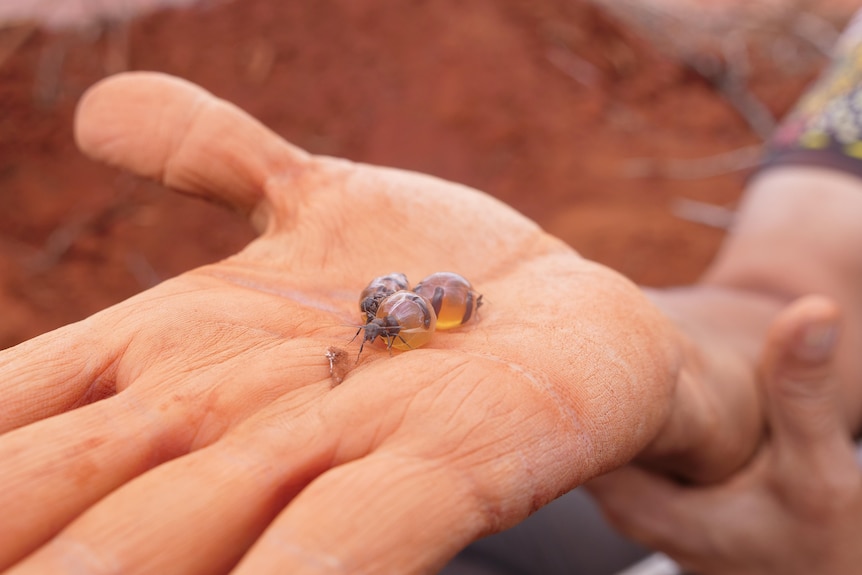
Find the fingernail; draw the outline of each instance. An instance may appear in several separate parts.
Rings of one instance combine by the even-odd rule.
[[[836,325],[830,321],[826,323],[816,324],[809,326],[803,330],[794,347],[795,355],[800,359],[814,362],[826,360],[831,354],[837,340],[838,330]]]

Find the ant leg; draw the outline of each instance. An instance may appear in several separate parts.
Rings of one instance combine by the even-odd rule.
[[[361,354],[364,348],[365,339],[364,338],[360,346],[360,347],[355,364],[358,364],[361,356]]]

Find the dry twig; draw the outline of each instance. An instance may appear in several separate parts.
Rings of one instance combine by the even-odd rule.
[[[592,0],[601,8],[639,33],[658,49],[697,73],[710,83],[761,138],[766,139],[774,129],[775,119],[769,110],[749,89],[750,64],[749,51],[755,48],[770,56],[777,65],[778,55],[792,47],[795,56],[790,59],[799,71],[804,71],[799,66],[820,66],[838,35],[828,22],[816,15],[809,0],[786,0],[782,2],[747,2],[724,8],[717,4],[681,0],[668,7],[668,3],[637,0]],[[809,51],[808,57],[800,57],[803,50]]]
[[[724,230],[729,229],[733,222],[735,217],[735,212],[728,208],[695,200],[684,198],[674,198],[670,207],[672,213],[678,218],[697,223]]]
[[[632,178],[661,177],[669,179],[690,180],[704,179],[742,171],[752,168],[758,165],[762,158],[763,148],[758,145],[741,148],[702,158],[688,159],[660,159],[650,158],[632,159],[627,162],[624,171],[626,176]]]

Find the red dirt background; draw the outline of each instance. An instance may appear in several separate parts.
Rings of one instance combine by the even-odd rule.
[[[613,267],[639,283],[658,286],[693,282],[713,255],[725,231],[679,217],[680,198],[732,208],[740,195],[745,173],[736,171],[710,178],[678,179],[681,171],[701,166],[685,161],[754,145],[761,141],[717,87],[691,68],[691,62],[738,72],[745,67],[729,55],[721,35],[700,35],[697,48],[659,46],[640,17],[611,16],[585,0],[419,0],[402,2],[338,0],[291,2],[244,0],[157,12],[127,21],[100,21],[75,30],[47,32],[27,23],[0,28],[0,349],[82,318],[169,277],[236,251],[254,236],[237,216],[87,160],[74,147],[71,128],[75,103],[88,86],[110,73],[123,70],[157,70],[182,76],[243,107],[282,136],[313,152],[425,172],[485,190],[517,208],[588,257]],[[753,70],[746,87],[775,115],[783,115],[825,59],[807,42],[777,27],[736,38]],[[821,14],[820,24],[840,25],[848,10]],[[724,169],[712,160],[706,167]]]

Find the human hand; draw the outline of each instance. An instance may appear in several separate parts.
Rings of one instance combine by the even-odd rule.
[[[673,329],[635,287],[615,273],[586,261],[511,209],[481,193],[425,176],[312,156],[288,144],[232,106],[183,81],[155,74],[130,74],[110,79],[92,90],[80,105],[76,128],[78,142],[89,155],[247,214],[262,235],[235,257],[181,275],[83,321],[32,340],[0,354],[3,405],[0,442],[0,565],[18,573],[73,571],[217,573],[414,572],[433,569],[475,537],[507,527],[566,490],[631,458],[668,427],[676,390],[677,351]],[[370,346],[340,386],[332,388],[325,351],[331,345],[346,345],[360,319],[357,295],[371,277],[399,270],[414,280],[442,269],[464,273],[486,297],[480,321],[438,336],[423,348],[390,356],[381,346]]]
[[[833,376],[837,309],[828,299],[812,296],[799,300],[782,312],[772,326],[762,360],[761,373],[771,437],[748,466],[724,482],[710,487],[685,486],[630,465],[587,484],[610,519],[622,532],[652,548],[666,552],[687,570],[700,575],[845,575],[862,570],[862,550],[857,543],[862,535],[862,475],[844,415],[841,387]]]

